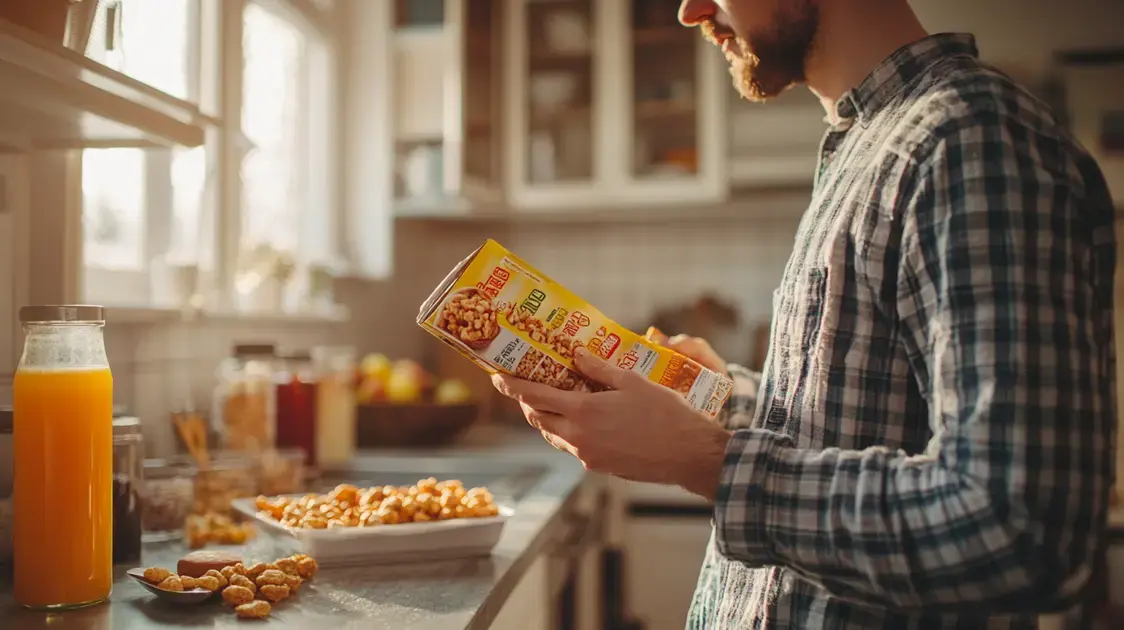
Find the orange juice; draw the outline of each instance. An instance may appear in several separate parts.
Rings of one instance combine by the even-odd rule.
[[[112,377],[109,369],[21,370],[15,374],[13,390],[14,456],[13,500],[14,598],[23,605],[34,608],[66,608],[99,603],[109,595],[112,583]]]

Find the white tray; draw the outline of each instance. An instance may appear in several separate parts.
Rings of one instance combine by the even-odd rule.
[[[232,507],[258,524],[261,530],[292,551],[307,554],[313,557],[323,566],[339,566],[472,557],[489,555],[499,539],[506,521],[515,511],[509,506],[499,505],[499,515],[491,517],[454,519],[419,523],[409,523],[368,527],[355,527],[324,529],[298,529],[286,527],[271,518],[259,516],[254,497],[232,501]],[[302,495],[284,495],[298,499]]]

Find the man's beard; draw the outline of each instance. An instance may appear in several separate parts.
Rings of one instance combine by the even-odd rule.
[[[805,81],[805,62],[812,48],[819,24],[818,6],[809,0],[789,0],[777,12],[774,21],[775,27],[769,32],[751,33],[749,39],[736,36],[732,39],[736,49],[727,53],[734,86],[743,97],[752,101],[764,101],[777,96],[790,87]],[[701,24],[702,36],[717,45],[720,40],[720,32],[731,34],[710,21]]]

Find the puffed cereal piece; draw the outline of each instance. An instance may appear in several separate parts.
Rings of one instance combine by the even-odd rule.
[[[196,578],[189,576],[184,575],[180,575],[179,577],[184,591],[189,591],[197,589],[197,582]]]
[[[225,588],[222,592],[223,601],[229,605],[238,606],[248,603],[254,599],[255,593],[244,587],[231,585]]]
[[[184,591],[184,587],[182,582],[178,576],[172,575],[160,582],[157,586],[157,588],[167,591],[180,592]]]
[[[225,588],[229,584],[229,580],[221,572],[217,570],[211,569],[206,572],[203,577],[209,577],[215,579],[218,584],[218,588]]]
[[[158,567],[145,568],[143,575],[144,579],[150,583],[155,584],[161,583],[172,574],[166,569]]]
[[[290,594],[290,586],[283,584],[279,585],[271,584],[266,584],[261,587],[260,591],[262,596],[271,602],[276,603],[286,599]]]
[[[256,583],[259,588],[265,585],[271,584],[276,585],[281,585],[285,584],[285,575],[282,571],[275,569],[268,569],[256,578]]]
[[[219,579],[211,575],[205,575],[199,578],[196,578],[197,587],[213,592],[225,586],[225,583],[220,583]]]
[[[287,574],[298,574],[297,561],[292,558],[283,558],[276,560],[274,564],[277,569]]]
[[[245,569],[244,575],[251,579],[255,579],[268,569],[265,563],[258,562]]]
[[[294,592],[299,589],[303,582],[302,578],[296,575],[290,574],[286,574],[286,585]]]
[[[301,578],[305,580],[309,580],[313,578],[319,569],[317,561],[313,558],[309,557],[305,557],[298,561],[298,571]]]
[[[270,614],[272,606],[267,602],[262,600],[255,600],[239,605],[234,609],[239,618],[250,619],[257,619],[264,618]]]
[[[246,588],[252,592],[256,593],[257,587],[251,579],[243,575],[236,574],[230,578],[230,584]]]

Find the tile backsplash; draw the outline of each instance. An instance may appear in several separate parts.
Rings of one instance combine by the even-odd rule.
[[[298,350],[321,344],[352,345],[361,353],[378,350],[394,357],[431,358],[438,345],[414,324],[417,307],[454,265],[488,237],[494,238],[597,306],[615,321],[634,327],[646,326],[654,310],[711,292],[737,305],[747,322],[767,321],[771,307],[771,295],[790,253],[798,217],[765,221],[758,219],[666,223],[582,224],[513,223],[501,224],[402,221],[397,226],[394,276],[386,281],[342,280],[336,295],[353,313],[350,321],[340,324],[229,322],[120,324],[106,328],[107,345],[115,374],[116,398],[145,422],[149,455],[169,454],[175,445],[167,413],[187,401],[208,412],[218,364],[236,342],[275,342],[281,349]]]

